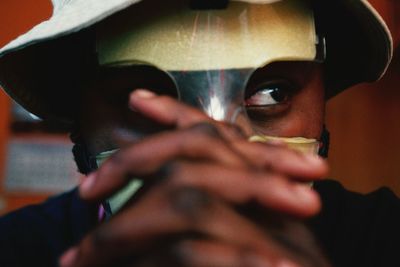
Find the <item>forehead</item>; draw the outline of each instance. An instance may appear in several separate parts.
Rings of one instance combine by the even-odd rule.
[[[157,8],[154,8],[154,1],[144,1],[100,25],[97,34],[97,47],[100,65],[127,64],[138,63],[152,65],[164,70],[177,71],[197,71],[215,69],[229,69],[258,68],[264,66],[273,61],[289,60],[298,61],[314,60],[316,56],[316,37],[313,13],[306,1],[286,0],[271,4],[254,4],[231,1],[227,9],[219,10],[191,10],[187,1],[181,0],[165,1],[156,4]]]

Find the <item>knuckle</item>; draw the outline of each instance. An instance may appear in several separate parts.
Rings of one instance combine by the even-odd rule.
[[[166,164],[162,166],[158,173],[159,173],[160,176],[164,177],[168,177],[169,181],[173,184],[176,184],[176,181],[182,176],[185,171],[184,163],[179,160],[174,160],[176,161],[171,161]]]
[[[179,241],[170,249],[170,253],[175,262],[175,263],[179,263],[179,264],[175,266],[189,266],[192,258],[195,253],[196,253],[194,247],[193,241],[188,240],[184,239]]]
[[[247,136],[244,130],[239,126],[235,124],[229,123],[222,123],[222,126],[234,136],[237,137],[242,138],[246,138]]]
[[[100,227],[97,229],[90,235],[87,243],[90,248],[97,250],[101,249],[110,245],[112,238],[112,231],[106,227]]]
[[[211,196],[207,193],[197,188],[189,187],[178,187],[171,191],[169,196],[171,203],[172,207],[175,211],[183,216],[191,222],[198,222],[202,218],[204,213],[211,209],[213,202]]]
[[[237,125],[231,124],[230,123],[230,127],[234,132],[235,133],[239,136],[245,138],[246,136],[246,135],[243,129]]]
[[[187,266],[188,264],[189,259],[187,256],[187,248],[185,244],[187,242],[183,240],[179,241],[178,241],[166,250],[168,255],[169,262],[173,263],[174,264],[170,266]]]
[[[214,146],[218,146],[225,142],[216,127],[209,123],[203,122],[194,125],[187,129],[183,130],[181,138],[176,142],[177,150],[186,155],[194,157],[198,157],[201,155],[209,155],[213,152]]]
[[[125,167],[128,165],[128,160],[123,150],[119,151],[116,151],[118,152],[114,153],[109,157],[108,162],[110,162],[112,165],[117,166],[124,168]]]
[[[180,251],[179,246],[179,242],[171,244],[162,247],[158,252],[154,253],[154,252],[148,255],[132,266],[139,267],[137,266],[144,267],[152,267],[163,266],[167,267],[184,266],[189,266],[184,262],[186,262],[185,258]]]
[[[124,180],[128,180],[132,177],[130,170],[131,160],[123,151],[119,151],[110,156],[110,157],[99,169],[100,176],[101,175],[107,175],[111,173],[118,174],[118,178],[119,177]]]
[[[200,122],[190,127],[191,131],[198,134],[205,135],[215,138],[217,138],[221,137],[221,135],[218,129],[214,124],[207,122]]]

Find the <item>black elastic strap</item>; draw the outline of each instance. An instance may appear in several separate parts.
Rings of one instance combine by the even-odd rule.
[[[191,0],[190,3],[190,8],[192,9],[199,10],[218,9],[223,9],[227,8],[228,4],[229,4],[229,0]]]
[[[324,158],[328,158],[329,149],[330,143],[330,134],[325,125],[324,125],[320,140],[321,140],[321,146],[320,146],[318,154],[322,157]]]
[[[86,175],[90,173],[98,168],[97,163],[95,157],[91,156],[88,149],[86,144],[83,139],[78,130],[73,130],[70,135],[70,138],[74,145],[72,149],[73,156],[78,168],[78,171],[83,174]]]

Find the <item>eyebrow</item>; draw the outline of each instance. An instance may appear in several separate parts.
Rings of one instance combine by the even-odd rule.
[[[309,61],[276,61],[278,62],[273,62],[263,67],[256,70],[250,79],[249,84],[251,81],[255,82],[266,79],[271,78],[271,79],[276,78],[284,78],[288,77],[294,78],[302,83],[306,83],[309,78],[321,65],[321,63]]]

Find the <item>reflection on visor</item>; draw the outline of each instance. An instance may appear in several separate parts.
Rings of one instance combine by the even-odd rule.
[[[226,121],[234,123],[243,111],[244,90],[249,78],[254,71],[251,69],[235,69],[231,70],[199,71],[192,71],[180,72],[176,71],[170,72],[178,88],[180,99],[184,102],[199,108],[215,120]]]

